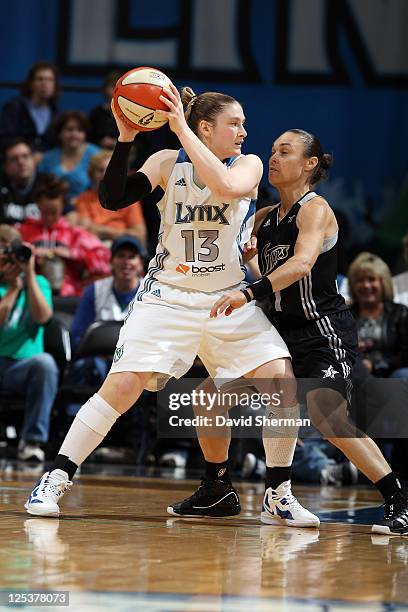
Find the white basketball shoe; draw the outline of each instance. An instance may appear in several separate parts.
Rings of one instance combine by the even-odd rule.
[[[319,527],[320,521],[318,517],[303,507],[294,496],[291,491],[291,484],[289,480],[280,484],[275,491],[270,487],[265,491],[261,516],[261,522],[267,524],[279,526],[302,527]]]
[[[60,512],[58,503],[65,492],[72,484],[68,479],[68,475],[64,470],[56,469],[51,472],[46,472],[37,483],[27,501],[25,507],[28,513],[32,515],[41,516],[58,517]]]

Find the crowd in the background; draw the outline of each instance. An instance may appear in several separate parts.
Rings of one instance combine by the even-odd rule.
[[[160,195],[155,192],[143,201],[117,212],[105,211],[99,204],[98,189],[116,142],[118,131],[110,109],[110,100],[120,72],[109,73],[104,80],[102,90],[103,101],[88,113],[78,109],[60,111],[61,90],[56,66],[48,62],[38,62],[30,68],[19,94],[6,101],[0,112],[1,177],[0,182],[0,391],[26,395],[26,408],[18,449],[19,459],[44,459],[43,446],[48,441],[50,414],[58,386],[58,374],[55,364],[44,343],[44,325],[51,314],[52,298],[76,298],[77,308],[69,322],[73,350],[77,350],[91,324],[101,320],[122,320],[142,278],[147,257],[153,253],[157,239],[159,220],[155,205]],[[340,290],[347,299],[358,322],[360,357],[356,366],[356,375],[364,387],[374,378],[408,379],[408,271],[393,277],[386,263],[375,254],[363,252],[350,262],[342,251],[343,271],[350,264],[347,276],[339,277]],[[355,472],[343,458],[329,456],[327,445],[303,440],[298,447],[293,470],[299,479],[329,484],[355,481]],[[128,172],[136,171],[149,155],[162,148],[179,148],[178,142],[167,126],[155,132],[140,134],[135,140]],[[74,386],[100,384],[107,372],[113,355],[101,355],[97,357],[81,357],[71,365],[66,379]],[[246,476],[262,473],[262,454],[259,450],[241,448],[241,461]],[[406,440],[394,440],[389,443],[389,459],[400,468],[406,461]],[[20,240],[30,245],[32,257],[21,262],[10,247]],[[185,462],[186,447],[172,454],[176,464]],[[67,414],[75,414],[78,406],[72,401],[67,408]],[[408,259],[408,236],[402,246]]]

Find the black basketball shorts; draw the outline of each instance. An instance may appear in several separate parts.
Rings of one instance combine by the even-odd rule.
[[[358,353],[357,342],[357,329],[355,320],[349,310],[344,310],[320,318],[314,321],[305,321],[305,325],[291,327],[276,325],[279,332],[286,343],[292,358],[292,365],[295,376],[298,380],[299,399],[303,399],[308,390],[320,388],[331,388],[339,392],[350,403],[352,387],[351,378],[352,369]]]

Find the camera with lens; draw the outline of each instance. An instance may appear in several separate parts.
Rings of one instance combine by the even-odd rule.
[[[32,255],[32,249],[24,244],[19,240],[15,238],[8,246],[1,249],[0,253],[6,256],[6,260],[10,263],[18,262],[21,263],[27,263]]]

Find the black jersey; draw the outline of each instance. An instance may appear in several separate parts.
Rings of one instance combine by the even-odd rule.
[[[337,243],[338,233],[325,240],[320,253],[309,275],[280,291],[276,291],[266,307],[265,312],[271,320],[278,319],[282,325],[287,321],[288,325],[298,324],[302,325],[306,321],[318,320],[326,315],[338,312],[347,308],[344,299],[338,292],[336,280],[337,276]],[[283,219],[279,221],[280,204],[276,205],[265,218],[258,231],[257,237],[259,266],[263,276],[268,275],[294,255],[294,248],[299,232],[296,222],[297,215],[302,205],[318,195],[314,192],[308,192],[297,202],[291,208]]]

